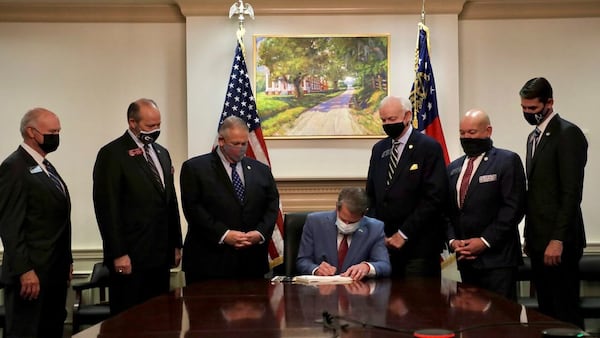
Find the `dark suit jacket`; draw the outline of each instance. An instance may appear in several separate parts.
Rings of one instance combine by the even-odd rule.
[[[583,189],[584,169],[587,159],[587,150],[588,144],[581,130],[575,125],[561,118],[557,114],[549,122],[536,148],[533,159],[527,161],[528,185],[525,230],[525,236],[527,248],[530,254],[542,254],[550,240],[554,239],[563,241],[564,250],[582,250],[586,244],[582,212],[580,207]],[[529,141],[527,147],[527,155],[529,160],[531,152]]]
[[[525,172],[520,158],[516,153],[509,151],[492,147],[483,157],[479,166],[473,175],[465,197],[463,208],[459,210],[457,198],[457,182],[466,156],[461,157],[451,163],[448,167],[450,198],[449,209],[450,223],[448,229],[448,239],[462,239],[484,237],[491,247],[473,261],[462,260],[458,262],[459,268],[465,263],[479,269],[484,269],[506,267],[514,267],[522,263],[522,257],[518,226],[524,215],[525,197]]]
[[[165,183],[164,193],[154,178],[143,155],[143,151],[134,141],[127,131],[125,134],[101,148],[97,156],[93,176],[93,197],[97,221],[103,241],[105,263],[112,268],[114,259],[124,255],[129,255],[133,270],[163,267],[168,267],[173,264],[175,248],[182,248],[182,239],[179,213],[173,178],[173,168],[168,151],[155,142],[153,146],[160,161]]]
[[[386,181],[392,141],[389,137],[378,142],[373,146],[368,175],[366,189],[370,199],[371,206],[368,215],[381,220],[385,223],[385,230],[386,236],[391,236],[400,229],[409,239],[401,251],[410,258],[419,258],[432,257],[439,254],[444,236],[445,228],[442,218],[448,195],[448,182],[443,155],[440,144],[432,138],[413,130],[399,160],[396,171],[390,186],[386,186]]]
[[[4,247],[2,270],[2,281],[6,284],[18,284],[20,275],[32,269],[36,272],[41,283],[60,283],[65,285],[69,277],[70,266],[72,262],[71,243],[70,199],[66,184],[62,182],[66,191],[66,195],[56,188],[53,182],[25,149],[20,147],[0,165],[0,233]]]
[[[301,275],[309,275],[322,261],[324,256],[332,266],[338,266],[337,255],[337,240],[338,230],[336,224],[336,211],[314,212],[307,216],[302,235],[297,261],[297,269]],[[372,264],[378,277],[386,277],[390,275],[391,267],[387,250],[384,241],[384,227],[381,221],[368,217],[363,217],[360,222],[359,228],[353,233],[351,243],[342,267],[338,269],[337,274],[345,272],[350,266],[366,262]]]
[[[193,280],[201,278],[256,277],[261,276],[269,270],[268,259],[268,245],[273,232],[279,209],[279,196],[274,179],[269,167],[256,160],[247,157],[242,159],[245,189],[245,199],[242,204],[236,197],[231,180],[216,151],[190,159],[183,163],[180,180],[183,210],[188,223],[188,229],[184,246],[183,269]],[[227,230],[248,231],[257,230],[265,237],[264,243],[240,250],[219,242]]]

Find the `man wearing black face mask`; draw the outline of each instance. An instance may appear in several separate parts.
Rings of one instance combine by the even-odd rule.
[[[411,123],[412,115],[410,101],[391,96],[383,99],[379,108],[380,117],[383,123],[383,128],[388,137],[376,143],[373,147],[371,156],[366,189],[370,202],[369,216],[382,220],[385,225],[386,245],[388,249],[392,266],[392,276],[433,276],[437,277],[441,276],[440,256],[445,230],[442,214],[448,195],[448,186],[442,149],[439,143],[432,138],[412,129]]]
[[[182,239],[179,212],[174,184],[174,169],[167,149],[155,142],[159,135],[161,121],[160,112],[155,102],[149,99],[140,99],[128,105],[127,116],[129,129],[120,137],[101,148],[97,156],[93,174],[93,197],[97,221],[103,241],[104,262],[110,269],[110,301],[111,313],[115,314],[170,290],[170,268],[178,266],[181,259]]]
[[[261,278],[269,271],[268,254],[268,245],[275,226],[279,208],[279,195],[270,168],[259,161],[245,156],[249,138],[249,130],[245,121],[236,116],[229,116],[223,120],[219,130],[218,146],[212,152],[189,159],[183,163],[180,179],[183,211],[188,222],[188,230],[185,240],[184,250],[185,254],[182,265],[187,285],[201,280],[223,278]]]
[[[54,167],[46,158],[47,154],[56,150],[59,143],[60,122],[55,114],[43,108],[34,108],[22,117],[20,129],[24,142],[0,166],[0,234],[4,248],[2,271],[2,282],[5,286],[6,323],[4,337],[62,337],[64,321],[66,317],[65,309],[67,290],[72,274],[71,233],[70,213],[71,209],[69,193],[66,185]]]
[[[538,77],[527,81],[520,91],[521,104],[526,121],[536,127],[527,139],[527,153],[526,168],[528,183],[525,223],[525,250],[532,262],[533,282],[536,287],[539,308],[542,313],[582,327],[583,320],[579,311],[579,288],[578,265],[586,243],[581,204],[583,188],[584,170],[587,160],[587,152],[588,144],[582,131],[575,125],[563,119],[553,111],[553,96],[551,84],[544,78]]]
[[[517,268],[522,262],[518,225],[524,214],[525,190],[525,175],[520,157],[514,152],[493,147],[491,139],[492,129],[488,115],[483,110],[470,110],[461,118],[459,131],[461,144],[466,155],[461,157],[449,164],[448,169],[450,196],[447,213],[449,220],[447,232],[450,247],[456,254],[462,282],[490,290],[513,300],[517,300],[516,287]]]

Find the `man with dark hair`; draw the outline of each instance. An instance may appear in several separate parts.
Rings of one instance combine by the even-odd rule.
[[[448,167],[450,198],[448,215],[450,220],[447,233],[450,248],[456,253],[462,282],[490,290],[513,300],[517,301],[516,283],[518,265],[522,264],[522,257],[518,226],[524,215],[525,189],[525,174],[520,157],[514,152],[494,147],[491,140],[492,128],[489,117],[483,110],[475,109],[469,111],[461,118],[459,130],[461,144],[465,155],[450,163]]]
[[[403,277],[408,276],[441,277],[440,254],[444,239],[445,225],[442,215],[448,196],[448,180],[441,145],[435,140],[412,128],[412,109],[410,100],[389,96],[381,100],[379,113],[384,132],[389,136],[377,142],[372,148],[366,188],[371,204],[367,215],[383,221],[385,225],[386,245],[389,251],[393,276]]]
[[[200,280],[222,278],[261,278],[269,271],[268,247],[279,211],[279,195],[270,168],[257,160],[245,157],[249,136],[249,130],[245,121],[238,117],[230,116],[225,119],[219,129],[218,146],[212,152],[186,160],[182,167],[180,179],[183,211],[188,222],[188,232],[185,239],[183,266],[187,286]]]
[[[579,308],[579,285],[578,265],[586,243],[581,205],[583,189],[584,171],[587,160],[588,143],[580,128],[572,123],[561,118],[553,109],[554,100],[551,85],[545,78],[539,77],[528,80],[520,91],[521,105],[525,120],[536,127],[528,137],[526,167],[528,183],[525,220],[525,252],[531,259],[534,284],[536,288],[540,312],[550,316],[583,327],[583,321]]]
[[[139,99],[129,105],[127,111],[128,129],[125,134],[101,148],[97,156],[93,174],[93,198],[97,221],[103,241],[104,261],[110,271],[110,307],[113,315],[170,290],[170,268],[178,266],[181,259],[182,238],[177,200],[174,184],[174,171],[169,153],[166,149],[155,142],[159,135],[161,122],[160,112],[155,102],[149,99]]]
[[[66,304],[67,288],[72,277],[71,226],[70,214],[71,208],[69,193],[66,185],[56,170],[45,157],[59,147],[60,121],[55,114],[44,108],[35,108],[26,113],[21,120],[21,131],[23,142],[0,166],[0,234],[4,248],[2,267],[2,282],[5,286],[6,323],[4,337],[62,337],[64,321],[66,317]]]
[[[300,274],[312,274],[322,276],[329,276],[337,274],[350,277],[355,280],[360,280],[366,277],[385,277],[390,275],[391,269],[389,258],[384,241],[384,226],[381,221],[364,216],[369,203],[365,190],[361,188],[350,187],[340,190],[335,211],[317,212],[308,215],[304,226],[296,264]]]

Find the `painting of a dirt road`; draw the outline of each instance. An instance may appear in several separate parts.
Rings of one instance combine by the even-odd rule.
[[[336,138],[381,137],[383,133],[377,114],[377,107],[382,98],[388,94],[388,71],[389,35],[348,36],[276,36],[254,35],[255,86],[257,107],[264,136],[268,138]]]

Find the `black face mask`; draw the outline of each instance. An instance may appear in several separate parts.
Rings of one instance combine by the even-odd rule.
[[[145,144],[150,144],[156,142],[156,141],[160,134],[160,129],[155,129],[154,131],[148,132],[144,131],[140,131],[140,135],[137,137]]]
[[[490,150],[492,146],[492,140],[489,138],[460,138],[461,145],[466,155],[469,157],[477,156]]]
[[[59,134],[41,134],[43,137],[43,143],[38,143],[38,144],[42,151],[43,151],[47,154],[52,152],[56,150],[58,148],[60,141]]]
[[[539,125],[549,113],[549,109],[543,108],[541,112],[537,113],[529,113],[523,112],[524,117],[527,122],[531,125]]]
[[[395,139],[399,136],[400,136],[403,131],[405,127],[404,123],[402,122],[397,122],[399,123],[387,124],[383,124],[382,126],[384,131],[387,135],[393,139]]]

